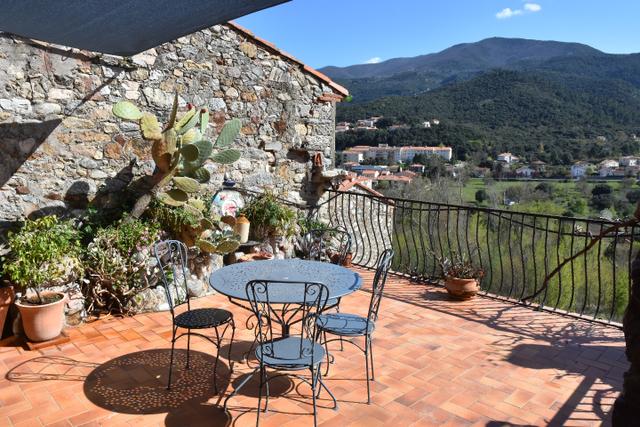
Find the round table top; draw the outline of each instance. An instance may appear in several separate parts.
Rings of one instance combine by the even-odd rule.
[[[243,300],[247,300],[246,285],[250,280],[279,280],[307,282],[320,282],[327,286],[329,293],[329,299],[334,299],[342,297],[358,290],[362,284],[362,280],[359,274],[344,267],[330,263],[297,259],[285,259],[283,260],[264,260],[233,264],[213,272],[210,277],[209,284],[216,291],[231,298]],[[287,294],[284,287],[278,287],[282,292],[273,292],[270,296],[271,302],[282,304],[303,302],[296,299],[300,297],[300,293]]]

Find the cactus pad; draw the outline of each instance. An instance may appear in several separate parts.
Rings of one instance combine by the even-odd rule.
[[[200,239],[199,238],[196,242],[196,246],[201,250],[204,252],[211,253],[215,253],[217,248],[212,242],[206,240]]]
[[[128,101],[121,101],[113,106],[112,110],[113,114],[122,119],[134,121],[142,118],[143,114],[134,104]]]
[[[149,113],[145,113],[140,120],[140,127],[144,138],[148,140],[155,140],[162,139],[162,135],[161,130],[159,123],[157,119],[154,115]]]
[[[233,149],[229,149],[217,153],[211,158],[216,162],[222,164],[231,164],[235,162],[240,159],[241,155],[240,151]]]
[[[158,200],[167,205],[172,206],[180,206],[184,205],[187,201],[188,197],[187,193],[179,189],[173,189],[166,192],[157,195]]]
[[[239,241],[231,239],[227,239],[219,243],[216,247],[216,252],[220,254],[227,254],[233,252],[238,249],[240,245]]]
[[[235,139],[238,135],[241,128],[241,122],[237,119],[233,119],[225,124],[218,137],[216,141],[215,146],[219,148],[223,148],[229,146]]]
[[[185,177],[173,177],[173,181],[177,188],[187,193],[197,193],[200,189],[200,184],[195,180],[191,178]]]

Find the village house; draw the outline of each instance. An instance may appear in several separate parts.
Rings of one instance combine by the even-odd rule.
[[[337,133],[343,132],[347,131],[351,129],[351,123],[347,122],[340,122],[336,124],[335,131]]]
[[[572,178],[578,179],[583,177],[587,175],[588,170],[591,165],[585,162],[575,162],[571,167],[570,173]]]
[[[372,160],[379,163],[411,163],[416,155],[438,155],[446,161],[452,160],[452,151],[451,147],[421,147],[415,146],[391,147],[386,144],[380,144],[376,147],[366,146],[356,146],[349,148],[343,152],[343,160],[346,162],[361,162],[365,160]]]
[[[536,172],[536,170],[528,166],[524,166],[519,168],[515,171],[517,176],[519,177],[526,178],[532,178],[533,176]]]
[[[631,166],[637,166],[640,164],[640,160],[638,157],[632,156],[624,156],[619,159],[619,165],[624,167]]]
[[[520,159],[518,157],[509,152],[506,152],[498,154],[497,159],[498,162],[502,162],[507,164],[511,164],[516,162]]]
[[[545,172],[546,168],[546,163],[542,161],[538,160],[534,160],[536,161],[531,162],[530,167],[535,170],[535,171],[540,173]]]

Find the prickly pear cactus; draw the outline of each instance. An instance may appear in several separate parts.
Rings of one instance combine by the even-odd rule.
[[[209,119],[209,111],[205,108],[196,108],[189,103],[187,111],[178,118],[178,97],[176,93],[167,123],[163,128],[155,115],[142,111],[129,101],[120,101],[112,107],[113,114],[124,120],[133,121],[139,124],[142,137],[151,142],[151,154],[157,168],[158,184],[150,191],[159,202],[169,209],[183,208],[198,218],[198,226],[188,225],[189,243],[194,244],[204,252],[217,253],[226,253],[236,250],[239,244],[233,231],[204,215],[205,205],[197,196],[203,191],[202,184],[208,183],[211,177],[209,172],[204,166],[210,160],[223,165],[232,164],[240,158],[241,152],[229,147],[238,135],[241,127],[239,119],[234,119],[225,124],[213,145],[206,135]],[[142,212],[149,205],[147,200]]]

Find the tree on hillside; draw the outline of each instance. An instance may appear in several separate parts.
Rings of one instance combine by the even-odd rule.
[[[482,204],[483,203],[487,200],[489,199],[489,195],[487,194],[486,190],[482,189],[480,189],[476,191],[475,195],[475,199],[478,203]]]
[[[607,209],[611,207],[614,201],[611,185],[610,187],[608,184],[597,184],[592,190],[592,194],[591,203],[594,208],[598,210],[602,210]]]
[[[390,118],[384,117],[380,119],[375,123],[376,128],[381,129],[386,129],[393,125],[394,121]]]

